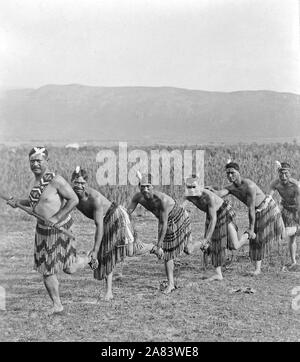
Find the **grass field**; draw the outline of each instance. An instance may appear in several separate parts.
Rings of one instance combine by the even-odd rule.
[[[94,280],[88,267],[74,276],[60,274],[60,291],[65,310],[63,315],[47,316],[47,311],[52,305],[38,273],[32,271],[33,236],[35,223],[33,219],[21,217],[21,212],[15,210],[18,214],[14,221],[8,214],[1,219],[0,248],[0,285],[6,289],[6,310],[0,310],[1,323],[0,334],[0,341],[92,341],[113,342],[126,341],[130,342],[145,341],[188,342],[197,341],[300,341],[300,313],[292,309],[292,289],[300,284],[299,273],[281,272],[282,265],[287,259],[286,245],[274,245],[274,252],[265,260],[262,275],[258,277],[249,276],[249,271],[253,270],[248,257],[247,246],[233,254],[233,261],[224,273],[225,279],[221,282],[209,283],[202,278],[209,275],[214,271],[210,265],[205,271],[200,250],[191,256],[184,255],[176,261],[175,275],[179,288],[169,295],[163,295],[159,290],[159,282],[165,279],[163,264],[152,255],[140,256],[126,259],[123,268],[123,279],[114,279],[114,299],[109,302],[104,302],[105,282]],[[78,250],[87,250],[92,246],[94,226],[92,222],[84,220],[77,211],[73,213],[76,221],[75,230]],[[149,214],[135,217],[134,221],[141,238],[144,242],[151,242],[156,235],[157,221]],[[195,237],[203,233],[203,215],[196,210],[193,217],[193,230]],[[237,224],[243,229],[247,225],[246,212],[240,212]],[[253,295],[231,290],[250,286],[254,291]],[[120,266],[116,266],[116,272],[120,272]]]
[[[65,310],[64,315],[48,317],[47,312],[51,306],[50,301],[39,274],[33,271],[33,244],[35,221],[21,211],[11,209],[0,200],[0,285],[6,291],[6,310],[0,309],[0,341],[157,341],[177,342],[200,341],[300,341],[300,310],[292,309],[292,289],[300,286],[300,273],[282,272],[282,267],[289,259],[286,244],[274,245],[272,254],[263,262],[263,274],[252,278],[248,272],[254,269],[249,260],[247,246],[233,253],[233,261],[224,272],[225,279],[221,282],[208,283],[204,278],[214,272],[210,265],[205,271],[200,250],[191,256],[184,255],[176,261],[175,274],[179,288],[166,297],[159,290],[160,281],[166,280],[163,263],[151,255],[127,258],[123,268],[123,278],[114,280],[114,299],[110,302],[104,302],[105,283],[94,280],[89,267],[75,275],[60,274],[60,291]],[[240,163],[243,175],[252,178],[265,192],[275,175],[274,160],[289,160],[293,166],[293,177],[300,179],[300,145],[287,143],[271,145],[197,146],[193,148],[205,149],[205,184],[220,186],[225,184],[224,165],[229,157]],[[54,147],[50,149],[50,167],[68,179],[77,164],[87,169],[91,176],[90,183],[110,199],[125,204],[136,190],[134,186],[98,187],[95,177],[98,166],[96,157],[99,147],[85,148],[77,151]],[[0,151],[0,183],[2,192],[18,197],[25,196],[31,176],[28,163],[28,149],[3,147]],[[89,250],[93,244],[94,224],[74,211],[77,250]],[[134,221],[142,241],[148,243],[157,239],[157,221],[142,209],[136,209]],[[192,207],[191,213],[194,238],[202,236],[204,231],[204,214]],[[248,225],[246,209],[236,200],[233,205],[237,207],[238,225],[242,232]],[[181,201],[183,197],[182,187],[172,185],[162,188],[166,192]],[[254,294],[232,291],[244,287],[253,288]],[[121,270],[117,265],[116,272]]]

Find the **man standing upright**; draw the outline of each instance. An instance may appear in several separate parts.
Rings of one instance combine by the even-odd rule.
[[[7,202],[11,207],[16,207],[17,203],[29,207],[38,215],[42,217],[45,221],[38,219],[36,227],[34,250],[34,269],[42,274],[45,286],[53,303],[53,307],[50,313],[59,313],[63,311],[63,307],[60,299],[59,290],[59,283],[57,277],[58,272],[62,270],[67,273],[73,273],[79,267],[89,260],[76,257],[76,250],[71,238],[52,226],[54,226],[71,231],[71,227],[73,223],[70,213],[77,204],[78,199],[72,188],[63,177],[50,171],[48,167],[48,150],[44,147],[33,147],[29,153],[29,161],[31,170],[35,176],[31,186],[31,191],[28,198],[21,200],[17,200],[12,198]]]
[[[134,195],[128,208],[128,213],[130,214],[134,211],[138,204],[140,204],[152,213],[158,220],[158,240],[154,252],[158,257],[164,259],[166,275],[168,280],[168,284],[166,288],[163,292],[167,294],[175,290],[174,278],[173,274],[174,268],[174,259],[184,251],[189,255],[189,245],[191,238],[191,223],[187,212],[184,208],[180,207],[174,199],[164,193],[155,190],[154,191],[150,174],[146,175],[141,175],[139,186],[140,191]]]
[[[288,242],[291,260],[291,264],[288,266],[288,270],[293,270],[297,268],[296,254],[297,248],[297,244],[296,237],[299,233],[300,211],[300,185],[298,181],[291,177],[291,173],[290,171],[291,167],[289,163],[285,162],[279,163],[277,160],[278,168],[278,178],[271,183],[269,193],[270,199],[276,190],[281,197],[281,212],[282,216],[286,229],[286,233],[288,238]]]
[[[234,162],[230,162],[225,165],[226,174],[230,184],[223,189],[218,191],[214,190],[221,198],[231,194],[238,199],[248,207],[249,227],[247,231],[250,241],[250,252],[249,252],[251,260],[255,261],[255,270],[252,275],[257,275],[261,273],[261,264],[267,248],[271,242],[281,240],[284,236],[284,226],[279,207],[272,198],[265,208],[266,196],[260,188],[251,180],[247,178],[242,178],[240,174],[240,169],[238,164]]]

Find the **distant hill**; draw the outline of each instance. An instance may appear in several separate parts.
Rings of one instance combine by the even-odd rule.
[[[1,92],[0,99],[0,140],[12,140],[25,141],[34,139],[43,140],[71,141],[104,140],[124,140],[167,141],[180,141],[188,143],[213,142],[228,140],[239,142],[265,138],[300,138],[300,95],[268,91],[213,92],[164,87],[94,87],[75,85],[49,85],[36,89],[18,89]]]

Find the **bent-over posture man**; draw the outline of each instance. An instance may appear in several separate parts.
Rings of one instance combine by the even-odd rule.
[[[261,273],[261,264],[267,248],[274,241],[278,242],[283,238],[285,233],[284,226],[279,207],[272,198],[266,207],[264,207],[264,201],[266,201],[266,197],[262,190],[251,180],[247,178],[242,178],[239,171],[239,165],[234,162],[230,162],[225,165],[227,177],[231,184],[227,186],[223,189],[218,191],[214,190],[221,198],[231,194],[245,204],[248,208],[249,224],[249,228],[246,232],[249,234],[250,242],[249,254],[251,260],[255,261],[255,270],[252,275],[257,275]]]
[[[298,181],[291,177],[291,173],[290,171],[291,167],[289,163],[283,162],[278,164],[278,179],[274,180],[271,184],[269,194],[270,196],[269,201],[273,194],[277,191],[281,197],[281,212],[284,224],[285,224],[291,260],[291,264],[287,264],[288,270],[292,270],[296,268],[297,264],[296,258],[297,246],[296,236],[299,235],[300,209],[300,185]]]
[[[221,267],[225,264],[226,249],[232,250],[236,250],[249,241],[249,237],[248,233],[244,233],[239,241],[237,232],[238,230],[235,220],[235,213],[229,201],[223,199],[211,191],[200,186],[200,179],[196,176],[191,177],[186,179],[186,187],[185,198],[194,204],[197,208],[206,213],[205,232],[204,239],[200,242],[193,242],[193,249],[198,246],[205,252],[209,249],[211,255],[212,263],[215,268],[216,273],[207,280],[222,280],[223,278]]]
[[[150,251],[153,247],[153,244],[144,244],[137,239],[126,210],[122,206],[110,201],[99,192],[87,185],[88,175],[86,171],[77,166],[71,178],[73,189],[80,200],[76,207],[80,211],[88,218],[94,220],[96,228],[93,248],[90,254],[92,260],[98,260],[98,266],[94,271],[94,279],[101,280],[105,278],[106,284],[106,293],[104,299],[109,300],[113,298],[112,287],[112,283],[113,271],[116,264],[123,261],[126,256],[140,255]]]
[[[57,277],[57,273],[62,270],[67,273],[71,274],[81,267],[88,263],[88,258],[76,257],[76,248],[71,238],[60,231],[52,227],[53,225],[58,226],[70,231],[73,223],[70,213],[73,208],[77,205],[78,199],[72,188],[63,177],[52,172],[48,168],[48,150],[44,147],[33,147],[29,153],[29,161],[31,170],[34,175],[34,179],[29,198],[21,200],[11,198],[8,202],[9,206],[16,207],[16,201],[24,206],[30,207],[35,213],[41,216],[50,222],[44,222],[38,219],[36,227],[34,250],[34,269],[41,273],[43,276],[45,286],[53,303],[53,307],[50,312],[53,313],[59,313],[63,311],[63,307],[60,299],[59,290],[59,283]]]
[[[175,290],[174,277],[174,259],[184,251],[189,254],[189,245],[191,238],[191,223],[187,212],[184,208],[180,207],[174,199],[162,192],[154,190],[153,187],[150,174],[146,175],[141,175],[139,186],[140,191],[134,195],[128,208],[128,213],[130,214],[134,211],[138,204],[140,204],[154,215],[158,220],[158,241],[154,252],[158,257],[164,259],[166,273],[168,281],[168,284],[166,288],[163,292],[167,294]]]

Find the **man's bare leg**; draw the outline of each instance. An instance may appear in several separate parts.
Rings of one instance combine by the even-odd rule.
[[[113,299],[112,288],[112,282],[113,272],[111,272],[111,273],[107,275],[105,279],[106,283],[106,294],[104,298],[104,300],[108,301],[112,299]]]
[[[172,258],[171,260],[167,261],[165,259],[165,269],[168,281],[168,285],[166,289],[162,292],[165,294],[168,294],[172,292],[175,288],[174,279],[174,262]]]
[[[254,276],[261,274],[261,266],[262,260],[258,260],[260,261],[255,261],[255,270],[252,272],[250,273]]]
[[[44,284],[53,303],[53,307],[50,312],[50,314],[52,314],[59,313],[63,311],[63,307],[60,299],[59,292],[59,283],[56,275],[54,274],[52,275],[45,275],[43,276]]]
[[[117,273],[115,268],[114,278],[117,280],[119,280],[123,278],[123,270],[125,263],[124,259],[123,261],[118,262],[117,268],[118,272]]]
[[[290,253],[291,261],[292,262],[291,267],[297,264],[296,257],[297,245],[296,240],[296,236],[294,235],[295,236],[291,236],[287,239],[289,239],[289,249]]]
[[[286,234],[288,239],[288,243],[289,251],[291,259],[291,264],[287,266],[292,267],[296,265],[297,265],[296,256],[297,247],[296,236],[298,232],[298,228],[297,226],[294,226],[290,227],[286,227]]]
[[[223,280],[223,274],[222,276],[221,266],[217,267],[216,266],[215,271],[216,273],[212,276],[207,279],[207,281],[222,280]]]
[[[248,242],[249,242],[249,235],[246,233],[242,234],[241,238],[239,239],[238,240],[238,235],[236,230],[233,224],[229,222],[228,226],[228,230],[229,236],[234,247],[234,250],[238,250],[240,248]]]

